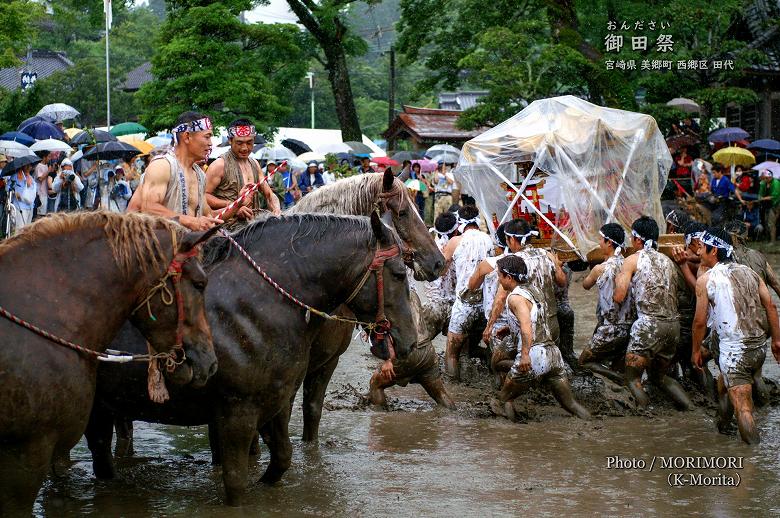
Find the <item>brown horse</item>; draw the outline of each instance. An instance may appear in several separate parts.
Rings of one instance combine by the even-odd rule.
[[[293,213],[313,212],[347,215],[369,215],[376,204],[384,204],[392,214],[394,226],[406,249],[413,252],[405,256],[407,266],[415,271],[415,279],[432,281],[439,277],[444,269],[444,258],[429,231],[417,212],[415,204],[403,182],[393,177],[391,173],[360,175],[341,180],[312,192],[302,199],[288,212]],[[340,355],[346,351],[352,338],[352,327],[338,322],[326,322],[312,348],[307,375],[303,383],[303,409],[304,425],[302,437],[303,441],[316,441],[327,387],[337,366]],[[437,402],[445,399],[437,393],[438,387],[426,387]]]
[[[185,233],[183,227],[163,219],[139,215],[120,215],[104,212],[50,216],[24,229],[19,235],[0,244],[0,271],[6,280],[0,284],[0,306],[28,324],[86,348],[83,352],[60,344],[5,317],[0,320],[0,515],[29,514],[37,493],[48,472],[54,455],[67,452],[78,442],[86,427],[95,392],[97,353],[103,352],[126,320],[130,317],[149,341],[151,352],[173,352],[178,337],[185,346],[186,368],[176,378],[201,386],[216,369],[216,360],[204,311],[205,275],[193,250],[210,233]],[[165,270],[181,272],[169,277]],[[142,303],[145,310],[133,312]]]

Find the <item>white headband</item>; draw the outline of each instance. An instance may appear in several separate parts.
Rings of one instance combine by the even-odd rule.
[[[463,225],[465,226],[470,224],[474,224],[478,225],[480,221],[480,220],[479,216],[476,217],[468,220],[460,218],[460,215],[458,218],[458,223],[459,225]]]
[[[614,255],[620,255],[622,248],[623,244],[619,243],[615,240],[607,236],[600,230],[599,235],[603,238],[613,243],[616,247]]]
[[[653,249],[653,247],[654,241],[651,239],[647,239],[638,234],[635,230],[632,230],[632,236],[633,236],[642,241],[643,241],[643,248],[648,251]]]
[[[211,118],[205,117],[200,119],[190,122],[180,124],[172,129],[174,143],[178,143],[178,133],[185,132],[191,132],[204,131],[212,129]]]
[[[733,250],[733,246],[729,244],[722,239],[718,237],[713,235],[706,231],[701,232],[698,238],[703,244],[720,249],[726,250],[726,256],[731,257]]]
[[[500,271],[509,276],[515,279],[520,283],[526,282],[528,279],[528,274],[519,274],[512,272],[511,272],[504,268],[501,268]]]
[[[686,247],[690,246],[691,243],[693,239],[701,239],[701,234],[702,236],[703,232],[696,232],[689,234],[685,235],[685,243]]]
[[[248,137],[256,135],[256,129],[254,125],[239,125],[228,128],[228,135],[230,138],[239,137]]]
[[[443,232],[439,231],[434,227],[430,228],[429,230],[436,233],[441,236],[442,235],[447,235],[453,232],[459,227],[460,221],[457,220],[452,228],[448,230]]]
[[[531,236],[538,237],[540,232],[532,230],[524,234],[515,234],[504,231],[505,236],[509,236],[514,237],[520,240],[521,245],[525,245],[527,238]]]

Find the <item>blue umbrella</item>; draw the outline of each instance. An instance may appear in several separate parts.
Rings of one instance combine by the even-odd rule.
[[[0,135],[0,140],[9,141],[15,141],[26,146],[29,146],[35,143],[35,139],[24,133],[17,131],[11,131]]]
[[[748,149],[757,149],[765,151],[780,151],[780,144],[777,140],[769,139],[760,139],[748,145]]]
[[[52,138],[60,140],[64,140],[65,136],[63,131],[52,123],[41,120],[39,121],[34,121],[24,126],[20,126],[19,132],[20,131],[38,140],[40,140]]]
[[[22,128],[34,122],[45,121],[46,121],[46,119],[40,116],[36,115],[36,116],[31,117],[21,122],[17,128],[17,131],[21,131]]]
[[[708,140],[711,142],[732,142],[749,138],[750,134],[741,128],[730,127],[724,128],[715,131],[710,134]]]

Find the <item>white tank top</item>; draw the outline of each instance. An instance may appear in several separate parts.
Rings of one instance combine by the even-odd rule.
[[[487,257],[493,248],[492,238],[487,234],[475,229],[468,229],[463,235],[453,255],[453,266],[455,267],[456,281],[456,293],[460,293],[467,288],[469,279],[476,269],[480,262]]]
[[[539,313],[539,306],[531,294],[525,287],[518,286],[507,296],[505,309],[508,316],[508,321],[511,331],[518,339],[518,341],[521,340],[520,327],[519,321],[511,310],[509,306],[510,299],[515,296],[520,296],[531,302],[531,309],[530,313],[531,325],[531,333],[535,342],[537,326],[537,322]]]

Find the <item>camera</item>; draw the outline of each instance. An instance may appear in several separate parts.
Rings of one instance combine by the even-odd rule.
[[[75,173],[72,171],[64,171],[63,173],[64,181],[67,182],[72,182],[75,178]]]

